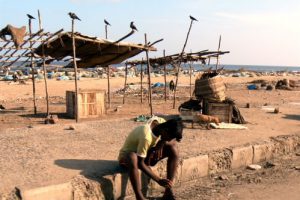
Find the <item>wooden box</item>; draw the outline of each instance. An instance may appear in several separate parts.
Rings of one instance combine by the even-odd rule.
[[[105,91],[103,90],[91,90],[83,89],[85,90],[80,89],[78,93],[78,118],[95,118],[101,116],[105,114]],[[67,115],[70,117],[75,118],[76,114],[75,101],[75,91],[66,91],[66,99]]]
[[[214,116],[218,117],[220,119],[220,123],[221,122],[231,123],[232,121],[232,109],[233,109],[231,104],[223,103],[218,103],[206,101],[204,101],[203,104],[203,114]]]
[[[183,121],[192,121],[194,120],[194,116],[198,114],[202,114],[201,113],[200,111],[196,111],[185,109],[180,109],[180,116]]]

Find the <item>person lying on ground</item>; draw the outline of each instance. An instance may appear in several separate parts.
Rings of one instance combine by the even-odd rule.
[[[139,169],[161,186],[165,187],[165,192],[162,199],[166,199],[170,200],[175,199],[172,189],[174,179],[177,171],[179,155],[175,144],[182,139],[182,132],[183,128],[182,121],[173,119],[167,121],[159,119],[155,119],[144,125],[136,127],[127,137],[124,144],[119,153],[118,161],[120,165],[128,170],[129,177],[137,200],[145,200],[141,190],[141,182],[138,170]],[[150,166],[154,166],[156,163],[165,158],[167,158],[167,178],[161,178],[153,172]]]

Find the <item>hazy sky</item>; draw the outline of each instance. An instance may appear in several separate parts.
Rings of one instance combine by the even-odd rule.
[[[62,28],[66,31],[71,31],[71,22],[67,12],[74,12],[83,20],[76,22],[76,30],[87,35],[105,38],[103,18],[105,18],[113,25],[109,29],[109,39],[116,40],[130,31],[129,25],[130,21],[134,21],[139,31],[126,40],[137,43],[144,43],[144,33],[146,33],[150,42],[164,37],[164,41],[156,46],[158,51],[149,56],[161,56],[165,48],[167,54],[177,53],[181,51],[190,22],[189,15],[196,17],[199,21],[193,24],[186,51],[198,51],[206,49],[217,50],[219,35],[222,35],[221,50],[227,50],[231,53],[221,57],[221,64],[277,65],[288,66],[300,66],[300,0],[195,0],[71,0],[0,0],[1,4],[0,21],[0,29],[9,24],[16,26],[28,25],[26,13],[36,16],[38,8],[42,14],[43,28],[47,31],[53,32]],[[36,31],[38,26],[37,20],[33,25]]]

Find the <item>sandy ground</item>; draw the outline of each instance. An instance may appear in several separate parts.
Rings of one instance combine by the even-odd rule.
[[[50,113],[57,113],[60,119],[59,123],[54,125],[43,125],[45,113],[44,85],[42,81],[37,83],[38,110],[39,116],[32,115],[32,84],[23,85],[11,84],[7,82],[0,82],[0,104],[4,105],[7,109],[0,112],[0,192],[9,190],[16,186],[25,189],[64,182],[69,180],[77,174],[92,174],[109,170],[110,164],[115,164],[119,149],[129,131],[141,123],[133,122],[133,117],[142,114],[149,114],[149,109],[146,99],[144,104],[140,104],[140,98],[129,96],[123,106],[122,101],[122,96],[116,94],[112,95],[112,104],[106,115],[98,119],[85,120],[76,125],[75,120],[65,117],[65,91],[74,89],[74,81],[63,81],[49,80]],[[181,156],[189,156],[224,147],[239,145],[254,141],[263,140],[275,135],[292,134],[300,134],[300,91],[272,90],[273,91],[260,90],[250,91],[246,89],[246,83],[255,79],[262,79],[270,81],[275,81],[284,77],[270,77],[244,78],[225,78],[224,80],[227,85],[227,95],[234,99],[248,123],[248,130],[207,130],[200,127],[194,129],[188,128],[184,129],[184,139],[178,146]],[[178,114],[177,109],[172,109],[172,100],[170,99],[166,102],[161,98],[154,96],[154,113],[169,114]],[[107,79],[83,79],[79,81],[79,88],[107,89]],[[188,77],[181,77],[179,82],[180,86],[180,96],[177,100],[177,105],[189,99]],[[120,78],[111,78],[112,92],[123,87],[124,80]],[[266,104],[272,107],[279,107],[281,113],[277,114],[260,108]],[[155,77],[152,82],[163,82],[163,77]],[[129,78],[128,83],[139,82],[139,78]],[[113,112],[117,106],[121,107],[118,112]],[[300,77],[287,77],[299,81]],[[251,108],[245,108],[246,103],[250,103]],[[69,130],[70,125],[74,126],[76,130]],[[169,80],[175,77],[168,77]]]
[[[281,200],[285,199],[292,200],[298,200],[300,192],[300,171],[294,167],[300,167],[300,157],[293,154],[267,162],[275,164],[275,167],[268,167],[266,162],[260,163],[262,169],[255,171],[245,169],[235,170],[231,172],[213,175],[212,177],[208,177],[193,181],[188,183],[184,183],[178,187],[174,189],[177,199],[184,200],[271,200]],[[159,200],[162,194],[153,194],[151,200]],[[126,199],[129,200],[134,199],[133,197]]]

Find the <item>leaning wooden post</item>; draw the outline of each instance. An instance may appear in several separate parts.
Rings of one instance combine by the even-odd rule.
[[[193,63],[191,61],[189,64],[189,69],[190,83],[190,99],[192,99],[192,67]]]
[[[35,116],[37,113],[36,98],[36,90],[35,83],[34,68],[33,54],[31,51],[31,58],[30,56],[31,62],[31,67],[32,75],[33,91],[33,95],[34,111]],[[32,29],[31,22],[31,18],[29,18],[29,35],[31,38],[32,34]],[[30,39],[30,47],[32,47],[32,42]]]
[[[45,45],[44,39],[43,38],[42,47],[42,53],[43,63],[44,79],[45,88],[46,100],[46,110],[47,116],[46,114],[47,118],[50,114],[49,109],[49,98],[48,91],[47,78],[47,74],[45,60],[45,49],[44,45]],[[40,31],[42,29],[42,25],[41,16],[39,10],[38,11],[39,27]]]
[[[164,97],[166,103],[167,100],[167,86],[166,71],[166,65],[167,65],[165,62],[164,67],[164,80],[165,84],[164,87],[165,85],[164,90]],[[166,59],[165,54],[165,50],[163,50],[164,61]]]
[[[140,79],[141,89],[140,87],[141,91],[141,103],[143,103],[143,57],[142,59],[140,73]]]
[[[126,62],[125,67],[125,75],[124,88],[123,103],[124,105],[125,103],[126,90],[127,80],[128,68],[128,64]]]
[[[182,61],[182,59],[184,52],[189,36],[192,26],[194,20],[198,21],[190,16],[191,21],[190,24],[188,32],[186,38],[181,54],[180,54],[178,66],[175,67],[177,68],[176,79],[174,92],[173,103],[173,109],[175,109],[176,99],[176,92],[178,83],[178,79],[180,70],[180,66]]]
[[[72,40],[73,56],[73,61],[75,76],[75,118],[77,123],[79,121],[78,104],[78,92],[77,75],[77,70],[76,53],[75,39],[74,28],[74,20],[72,17]]]
[[[145,34],[145,44],[146,48],[147,48],[145,52],[146,52],[147,65],[148,81],[148,85],[149,101],[150,111],[150,115],[153,115],[152,98],[152,94],[151,81],[151,76],[150,71],[151,73],[150,67],[149,54],[148,56],[149,52],[147,42],[147,34]]]
[[[219,60],[219,54],[221,42],[221,34],[219,37],[218,50],[217,60],[216,65],[216,72],[218,70]]]
[[[176,103],[176,94],[178,82],[178,80],[180,69],[180,64],[181,63],[177,64],[174,65],[176,69],[175,76],[176,74],[175,85],[175,86],[173,94],[173,109],[175,109]]]
[[[110,95],[111,97],[110,92],[110,67],[108,64],[107,69],[107,85],[108,83],[107,87],[108,101],[108,108],[111,108],[111,99]]]
[[[47,74],[45,60],[45,54],[44,45],[45,45],[43,41],[42,48],[43,64],[44,77],[45,89],[46,98],[47,112],[46,110],[47,114],[46,116],[48,117],[50,115],[49,110],[49,97],[48,93],[47,78]]]

